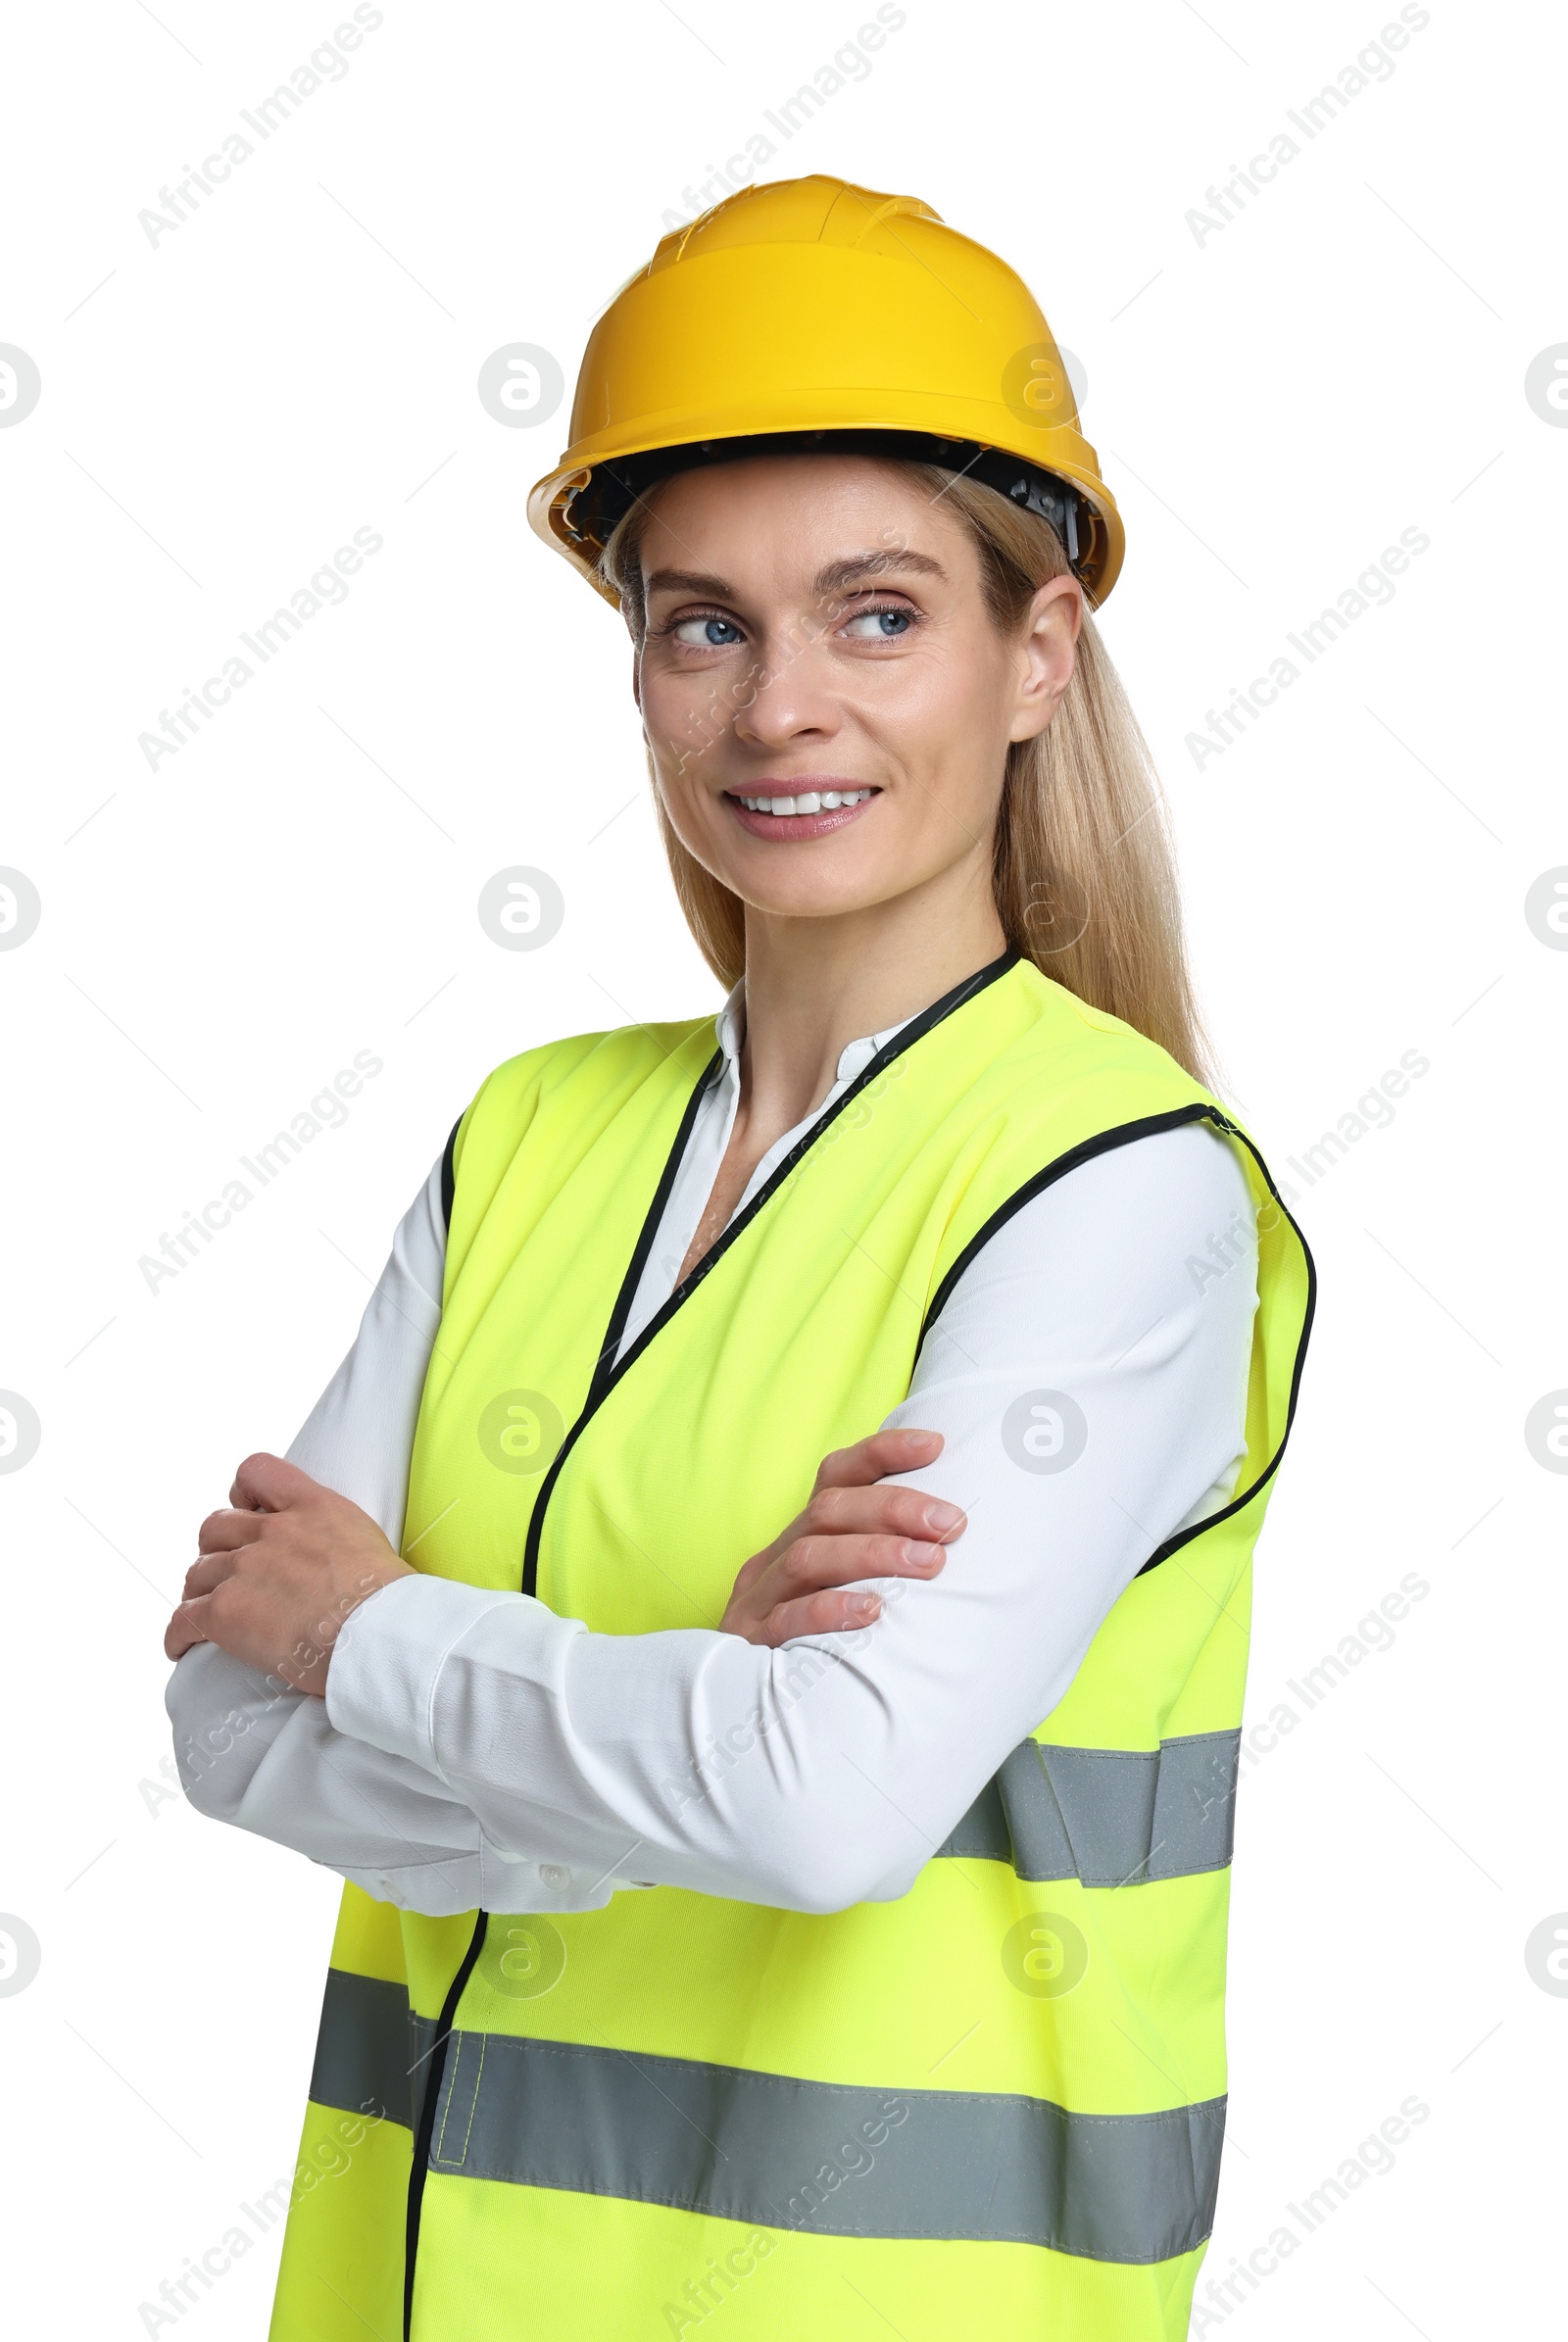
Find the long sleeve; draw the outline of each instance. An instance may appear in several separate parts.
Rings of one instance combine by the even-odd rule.
[[[944,1453],[906,1483],[962,1504],[970,1526],[932,1582],[878,1581],[884,1612],[860,1634],[808,1637],[773,1652],[708,1630],[626,1637],[596,1635],[530,1598],[430,1578],[398,1579],[354,1612],[338,1640],[326,1685],[330,1724],[419,1772],[472,1812],[487,1845],[538,1870],[552,1896],[494,1908],[586,1908],[604,1902],[612,1882],[661,1883],[809,1912],[901,1895],[1009,1751],[1057,1704],[1105,1613],[1156,1545],[1230,1495],[1239,1462],[1255,1284],[1255,1236],[1247,1185],[1226,1142],[1199,1124],[1136,1141],[1080,1166],[1033,1199],[990,1240],[957,1283],[892,1423],[941,1430]]]
[[[516,1865],[486,1842],[472,1810],[423,1769],[334,1729],[322,1701],[257,1673],[214,1644],[199,1644],[177,1661],[165,1694],[184,1791],[202,1813],[281,1842],[359,1883],[377,1898],[431,1912],[459,1912],[478,1906],[517,1907]],[[410,1452],[428,1358],[439,1329],[445,1234],[438,1163],[395,1233],[391,1254],[367,1307],[357,1340],[287,1451],[289,1460],[365,1508],[396,1545],[402,1534]],[[520,1898],[539,1908],[537,1879]]]

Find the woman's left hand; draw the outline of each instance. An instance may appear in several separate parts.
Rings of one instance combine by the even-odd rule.
[[[858,1583],[877,1576],[930,1580],[945,1567],[947,1545],[964,1533],[967,1518],[957,1506],[889,1481],[886,1475],[918,1470],[933,1462],[945,1443],[941,1434],[916,1430],[884,1430],[822,1459],[808,1503],[772,1543],[742,1566],[721,1623],[721,1631],[772,1648],[806,1635],[856,1631],[875,1621],[883,1607],[880,1597]]]
[[[323,1697],[332,1646],[344,1621],[361,1602],[397,1577],[413,1574],[373,1520],[359,1507],[280,1457],[263,1452],[247,1457],[237,1472],[227,1508],[208,1516],[198,1533],[200,1558],[186,1574],[183,1600],[173,1613],[164,1639],[171,1660],[201,1641],[215,1642],[238,1659],[308,1693]]]

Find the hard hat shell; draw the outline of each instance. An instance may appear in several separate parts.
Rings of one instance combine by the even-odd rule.
[[[1092,447],[1080,434],[1074,394],[1043,313],[1019,274],[985,247],[953,229],[924,202],[818,174],[740,190],[660,242],[650,262],[622,287],[594,326],[578,375],[567,450],[528,496],[529,524],[614,602],[595,568],[606,535],[637,490],[667,471],[783,444],[860,447],[920,455],[986,479],[1059,521],[1075,569],[1098,604],[1109,593],[1123,560],[1124,529]]]

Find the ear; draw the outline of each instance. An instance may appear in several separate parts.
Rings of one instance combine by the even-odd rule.
[[[1075,670],[1077,644],[1085,613],[1082,588],[1073,576],[1065,574],[1049,580],[1037,590],[1020,629],[1017,695],[1009,740],[1020,741],[1036,737],[1051,723]]]

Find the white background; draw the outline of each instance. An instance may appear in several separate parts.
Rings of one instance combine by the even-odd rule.
[[[351,1338],[393,1226],[485,1070],[536,1040],[715,1001],[668,889],[649,809],[619,621],[525,530],[524,497],[565,431],[501,428],[475,396],[480,363],[504,342],[543,344],[572,378],[593,317],[725,159],[856,32],[856,7],[386,8],[351,61],[180,226],[152,243],[136,218],[331,32],[332,6],[100,1],[13,24],[0,153],[10,250],[0,328],[42,371],[36,412],[0,435],[8,682],[0,855],[41,893],[38,932],[0,962],[13,1162],[0,1380],[38,1410],[40,1450],[0,1482],[8,1647],[1,1900],[42,1942],[37,1980],[1,2003],[15,2330],[136,2336],[139,2307],[292,2167],[338,1885],[295,1857],[159,1801],[165,1622],[205,1514],[250,1449],[284,1446]],[[1170,788],[1198,966],[1232,1098],[1299,1201],[1323,1293],[1298,1427],[1260,1550],[1249,1725],[1288,1699],[1302,1719],[1243,1782],[1232,1944],[1233,2114],[1209,2277],[1250,2252],[1412,2093],[1431,2113],[1396,2157],[1209,2326],[1263,2337],[1536,2332],[1556,2316],[1564,2000],[1526,1973],[1526,1936],[1568,1903],[1560,1816],[1561,1532],[1568,1483],[1527,1451],[1525,1413],[1568,1379],[1558,1182],[1565,953],[1530,932],[1526,889],[1568,857],[1561,756],[1558,575],[1568,438],[1526,403],[1526,366],[1568,333],[1561,249],[1561,29],[1544,14],[1433,2],[1425,28],[1236,219],[1199,240],[1185,216],[1374,38],[1395,8],[1142,0],[1096,11],[908,2],[906,24],[762,172],[830,171],[925,200],[1021,268],[1089,378],[1084,421],[1126,517],[1130,555],[1103,627]],[[385,1063],[348,1114],[156,1294],[136,1264],[363,1049]],[[136,743],[361,526],[385,539],[351,586],[156,772]],[[1186,738],[1409,526],[1431,547],[1240,742],[1197,767]],[[555,875],[567,914],[547,951],[498,951],[474,915],[480,885],[517,862]],[[1310,1191],[1287,1166],[1408,1050],[1431,1069]],[[1288,1689],[1412,1571],[1431,1590],[1311,1712]],[[178,2321],[209,2337],[264,2334],[279,2228]]]

